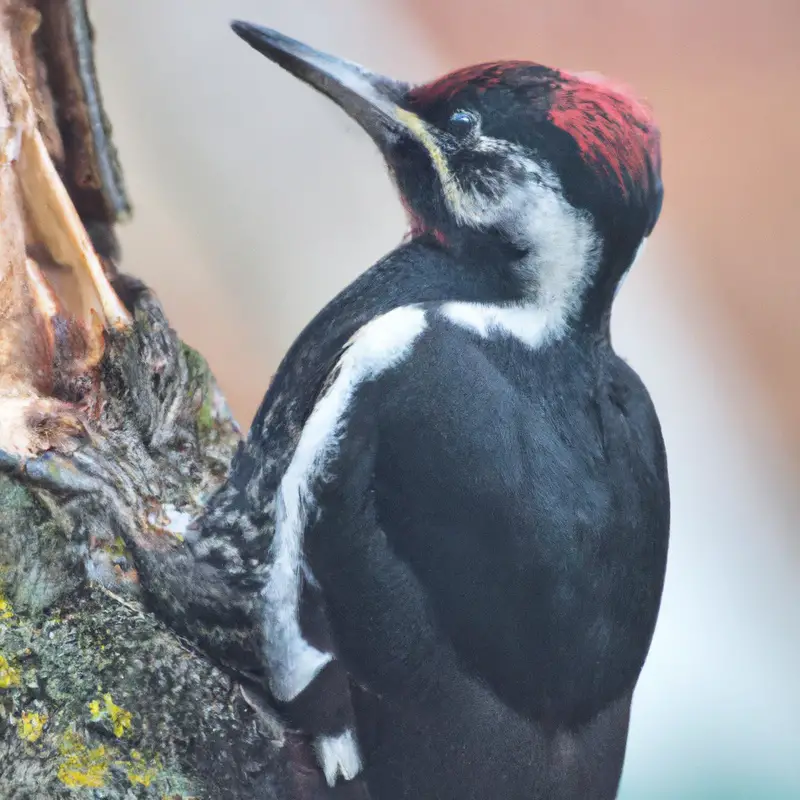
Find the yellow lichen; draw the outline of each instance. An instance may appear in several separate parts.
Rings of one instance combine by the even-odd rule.
[[[12,619],[14,615],[13,613],[13,609],[9,601],[0,593],[0,621]]]
[[[18,735],[21,739],[33,743],[42,737],[44,727],[48,719],[47,713],[29,712],[23,712],[22,716],[18,723]]]
[[[158,775],[160,765],[155,763],[148,765],[140,752],[136,750],[132,750],[130,754],[131,758],[125,765],[127,778],[132,785],[141,785],[145,787],[149,787],[151,783]]]
[[[156,772],[147,770],[143,772],[138,772],[133,769],[129,769],[126,774],[128,779],[132,785],[141,785],[145,787],[149,787],[153,779],[156,775]]]
[[[101,699],[97,699],[90,701],[87,705],[93,722],[107,717],[111,722],[114,734],[118,738],[122,737],[131,727],[132,714],[123,708],[115,704],[110,693],[104,693]]]
[[[104,786],[109,770],[112,766],[125,772],[128,780],[132,786],[140,785],[146,788],[158,779],[163,767],[158,757],[147,760],[139,750],[132,749],[128,759],[123,758],[119,749],[113,745],[89,748],[81,736],[73,730],[69,730],[60,737],[59,748],[61,759],[58,771],[58,779],[70,788],[100,788]],[[101,713],[106,713],[104,708]]]
[[[106,776],[110,766],[113,762],[113,755],[102,745],[90,749],[76,733],[69,731],[63,735],[59,748],[62,759],[58,769],[57,777],[65,785],[71,788],[100,788],[104,785]]]
[[[21,682],[21,674],[19,670],[11,666],[4,656],[0,653],[0,689],[6,689],[19,686]]]
[[[132,716],[130,712],[118,706],[114,703],[111,695],[107,693],[102,696],[105,704],[105,709],[111,720],[115,736],[119,738],[123,736],[126,731],[130,729]]]

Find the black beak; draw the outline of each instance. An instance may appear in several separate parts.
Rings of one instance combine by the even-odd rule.
[[[231,26],[234,32],[255,49],[295,76],[329,97],[365,130],[382,149],[395,141],[407,128],[408,113],[399,106],[409,85],[372,73],[359,65],[321,52],[276,31],[241,21],[234,21]]]

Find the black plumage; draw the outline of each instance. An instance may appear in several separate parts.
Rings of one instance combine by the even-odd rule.
[[[658,217],[662,199],[657,131],[643,108],[620,89],[521,61],[479,65],[418,89],[390,81],[265,29],[237,22],[233,28],[258,50],[330,96],[365,127],[384,153],[411,216],[413,237],[353,282],[308,325],[284,358],[223,489],[211,500],[194,555],[226,571],[232,585],[261,595],[268,683],[288,718],[314,740],[334,797],[358,790],[380,800],[403,798],[534,798],[614,798],[624,757],[630,701],[653,634],[663,585],[669,525],[668,478],[658,419],[643,383],[611,347],[608,318],[617,286]]]

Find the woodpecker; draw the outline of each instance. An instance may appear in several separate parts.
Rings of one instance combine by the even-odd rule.
[[[649,648],[661,600],[668,544],[669,496],[666,456],[657,414],[641,378],[613,351],[608,324],[617,289],[655,226],[662,204],[659,133],[649,108],[623,87],[594,74],[574,74],[525,61],[498,61],[464,68],[421,86],[397,82],[253,23],[233,22],[234,31],[253,48],[336,103],[367,132],[382,154],[409,215],[410,236],[331,301],[305,328],[283,359],[223,488],[211,501],[193,553],[258,587],[268,689],[289,720],[310,737],[333,797],[355,786],[376,800],[408,798],[603,800],[615,797],[623,763],[632,695]]]

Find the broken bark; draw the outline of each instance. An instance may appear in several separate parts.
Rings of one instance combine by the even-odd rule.
[[[0,798],[280,798],[297,796],[297,766],[308,760],[307,746],[289,735],[252,687],[248,695],[239,686],[251,678],[225,666],[226,653],[258,651],[258,631],[251,630],[246,600],[228,595],[212,574],[195,575],[181,542],[189,522],[223,480],[241,434],[203,358],[180,341],[149,288],[119,272],[114,225],[130,211],[93,68],[92,34],[83,0],[0,0],[0,469]],[[225,611],[216,622],[194,615],[179,629],[194,641],[180,638],[147,609],[159,609],[180,591],[187,610],[210,599]]]

